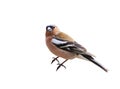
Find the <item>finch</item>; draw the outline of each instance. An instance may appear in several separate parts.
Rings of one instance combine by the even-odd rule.
[[[63,64],[67,61],[71,59],[78,58],[87,60],[95,64],[105,71],[105,72],[109,71],[105,68],[93,58],[95,58],[95,56],[87,51],[87,49],[78,43],[71,37],[65,33],[61,32],[57,26],[53,25],[49,25],[47,26],[46,27],[46,44],[48,48],[51,52],[57,56],[55,59],[54,57],[51,63],[54,63],[52,62],[56,61],[58,62],[58,66],[56,70],[56,71],[62,66],[66,68]],[[61,63],[60,63],[58,59],[60,57],[65,59],[66,60]]]

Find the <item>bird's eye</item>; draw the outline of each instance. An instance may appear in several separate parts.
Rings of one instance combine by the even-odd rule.
[[[47,27],[46,25],[46,30],[51,32],[51,30],[52,32],[55,27],[54,25],[48,25]]]
[[[52,31],[52,28],[50,27],[47,28],[48,31]]]

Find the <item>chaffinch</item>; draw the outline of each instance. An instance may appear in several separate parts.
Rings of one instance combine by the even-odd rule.
[[[57,26],[53,25],[49,25],[47,26],[46,27],[46,44],[48,48],[51,52],[57,56],[57,57],[52,60],[51,65],[54,61],[58,61],[58,66],[56,70],[56,71],[62,66],[66,68],[63,64],[68,60],[71,59],[78,58],[88,60],[93,63],[100,67],[101,68],[106,72],[109,71],[100,64],[96,61],[94,59],[95,56],[92,54],[88,52],[87,52],[86,48],[85,48],[81,45],[79,44],[72,38],[66,34],[60,31]],[[61,63],[60,63],[58,59],[60,57],[61,57],[65,59],[66,60]]]

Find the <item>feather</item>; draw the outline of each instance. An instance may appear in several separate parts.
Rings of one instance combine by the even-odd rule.
[[[76,42],[72,42],[58,38],[53,37],[55,38],[52,39],[52,43],[59,48],[63,50],[71,52],[78,55],[79,54],[86,52],[86,49],[82,46],[80,45]]]
[[[101,68],[105,71],[107,72],[108,70],[101,65],[101,64],[94,60],[94,59],[91,55],[85,54],[81,54],[81,55],[91,62],[95,64]]]
[[[53,38],[52,41],[52,43],[57,45],[66,44],[67,42],[68,41],[64,41],[59,39]]]

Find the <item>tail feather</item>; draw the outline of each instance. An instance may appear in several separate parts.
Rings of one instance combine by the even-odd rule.
[[[87,59],[101,68],[106,72],[108,72],[108,70],[101,65],[101,64],[94,60],[94,59],[91,55],[85,54],[80,54]]]

